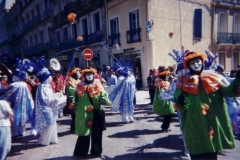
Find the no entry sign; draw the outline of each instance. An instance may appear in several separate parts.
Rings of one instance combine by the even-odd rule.
[[[87,48],[84,50],[83,50],[82,54],[85,59],[87,60],[91,60],[93,57],[93,51],[91,49]]]

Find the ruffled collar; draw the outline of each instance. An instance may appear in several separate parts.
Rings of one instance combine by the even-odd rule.
[[[77,86],[75,90],[76,94],[81,97],[83,96],[85,92],[88,92],[89,96],[92,97],[96,96],[97,95],[101,92],[102,92],[103,88],[99,79],[94,79],[94,82],[91,84],[87,84],[84,80],[77,84]]]
[[[197,95],[199,91],[199,81],[201,81],[201,83],[206,94],[209,94],[216,91],[223,85],[221,81],[222,79],[219,75],[210,70],[205,70],[199,75],[190,75],[189,73],[178,78],[177,84],[177,88],[178,88],[186,92],[187,93]]]
[[[79,82],[79,80],[76,80],[71,77],[67,77],[66,80],[66,86],[70,85],[74,87],[75,89],[76,87]]]
[[[166,81],[161,80],[163,79],[157,78],[156,77],[155,82],[154,84],[156,88],[164,88],[162,89],[167,90],[170,85],[170,82]]]

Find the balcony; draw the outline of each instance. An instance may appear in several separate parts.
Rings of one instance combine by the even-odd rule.
[[[127,38],[127,42],[128,44],[131,43],[141,42],[141,28],[136,28],[138,29],[133,29],[126,32]]]
[[[47,19],[51,17],[50,12],[50,10],[48,9],[43,12],[44,20]]]
[[[82,46],[83,44],[83,42],[82,41],[78,41],[74,38],[75,39],[70,39],[60,43],[56,45],[55,46],[55,53],[56,53],[66,50],[71,49]]]
[[[232,5],[230,6],[234,5],[238,5],[236,6],[240,5],[240,0],[217,0],[218,3],[224,5]]]
[[[59,23],[60,23],[60,18],[58,13],[57,15],[55,15],[53,19],[54,19],[54,25],[55,25]]]
[[[120,33],[116,33],[118,34],[113,34],[109,36],[109,47],[113,47],[114,44],[116,44],[120,45]]]
[[[45,51],[53,49],[53,43],[51,42],[47,42],[49,43],[41,43],[29,48],[25,49],[24,50],[24,54],[27,55],[31,55],[35,53],[39,53]]]
[[[224,43],[229,43],[233,44],[240,43],[240,33],[234,33],[222,32],[218,32],[217,35],[217,42],[216,42],[217,44]]]
[[[77,10],[80,11],[84,9],[87,5],[86,0],[77,0],[76,4],[77,2]]]
[[[64,10],[67,16],[69,13],[76,13],[77,11],[77,9],[76,2],[71,2],[67,4],[64,8]]]
[[[102,31],[100,35],[98,30],[98,32],[91,33],[89,36],[89,42],[90,44],[97,43],[102,41],[103,36]]]
[[[34,26],[41,22],[41,18],[40,15],[38,15],[34,17]]]
[[[60,17],[60,21],[62,22],[67,20],[67,15],[66,15],[64,10],[59,13]]]

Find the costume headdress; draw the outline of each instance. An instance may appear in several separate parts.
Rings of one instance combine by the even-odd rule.
[[[122,58],[121,60],[120,58],[119,63],[117,63],[115,62],[113,66],[111,66],[112,69],[117,71],[118,75],[123,75],[121,76],[127,77],[131,75],[133,63],[132,64],[132,60],[129,60],[126,64]]]
[[[45,61],[44,56],[41,56],[38,60],[37,58],[35,63],[37,64],[34,66],[35,72],[36,70],[38,80],[42,83],[46,80],[51,76],[52,72],[48,70],[49,69],[45,67]]]
[[[26,79],[27,73],[28,70],[32,67],[30,63],[25,63],[23,64],[21,60],[17,58],[16,60],[17,62],[17,67],[12,74],[12,75],[20,78],[21,81],[22,79],[22,81]]]
[[[205,55],[199,52],[191,52],[187,54],[183,61],[184,68],[189,68],[187,66],[187,62],[192,59],[197,57],[201,58],[203,62],[207,59],[206,58]]]
[[[81,69],[77,67],[75,68],[76,67],[72,68],[68,73],[68,76],[71,76],[76,73]]]
[[[205,62],[204,60],[204,65],[205,69],[209,69],[213,68],[215,64],[212,62],[219,56],[217,55],[214,56],[210,51],[205,51],[205,52],[207,56],[207,60]]]
[[[90,72],[94,74],[96,73],[96,70],[93,68],[89,67],[82,70],[82,75],[85,76],[85,73],[89,73]]]

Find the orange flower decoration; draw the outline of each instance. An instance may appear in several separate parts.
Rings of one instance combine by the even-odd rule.
[[[176,105],[174,105],[174,109],[176,110],[180,110],[180,107]]]
[[[77,39],[77,41],[82,41],[83,39],[83,37],[82,36],[78,36]]]
[[[92,120],[88,120],[86,124],[87,127],[91,127],[93,125],[93,121]]]
[[[214,138],[213,137],[213,135],[214,131],[212,127],[211,126],[208,132],[210,139]]]
[[[202,113],[203,115],[207,115],[209,111],[209,106],[208,105],[204,103],[202,107]]]
[[[76,17],[76,14],[74,13],[70,13],[67,17],[68,21],[72,23],[73,24]]]
[[[72,103],[70,104],[69,105],[69,109],[73,109],[74,108],[74,104]]]
[[[93,111],[94,107],[90,105],[90,106],[87,107],[86,111],[87,113],[91,113]]]

